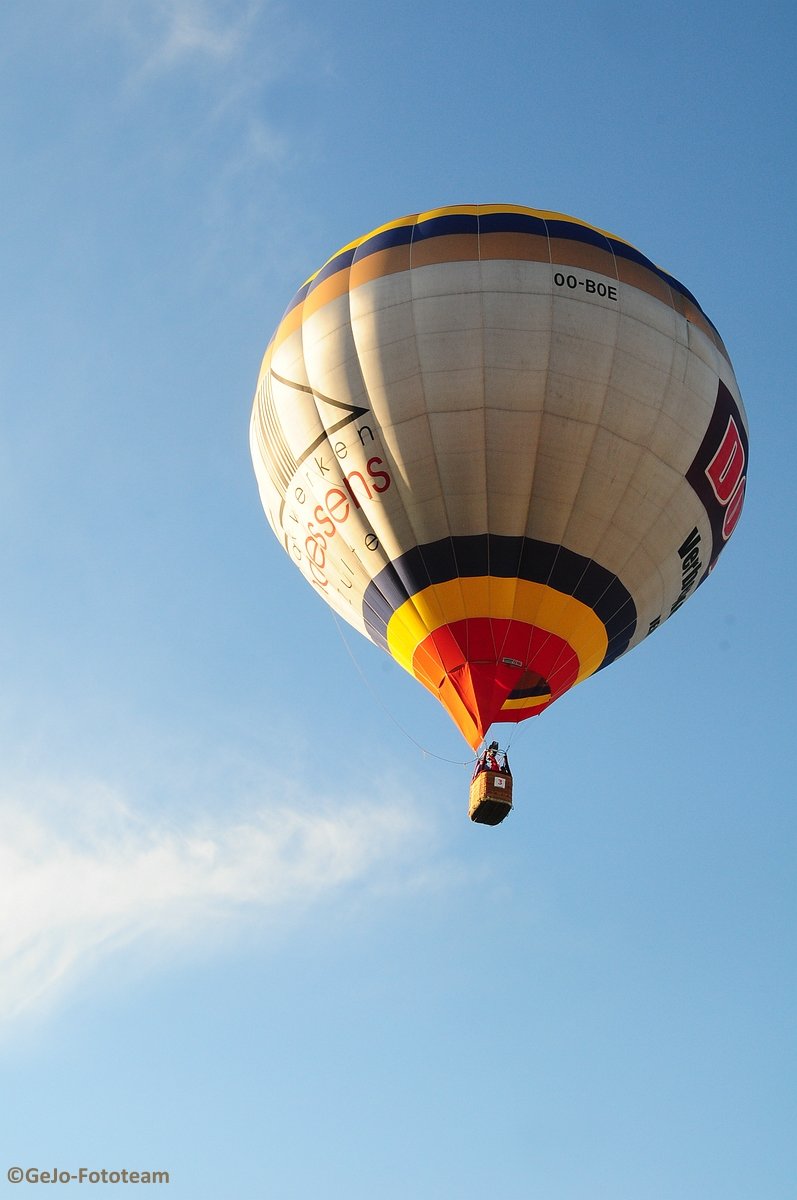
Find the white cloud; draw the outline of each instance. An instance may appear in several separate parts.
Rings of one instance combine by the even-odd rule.
[[[201,0],[144,0],[132,5],[119,5],[117,0],[102,10],[106,28],[126,46],[128,67],[120,82],[120,94],[132,105],[160,103],[165,91],[180,97],[181,110],[192,115],[189,123],[178,121],[179,137],[170,136],[168,124],[161,129],[160,151],[173,166],[204,165],[199,194],[204,195],[210,222],[220,228],[241,222],[242,195],[257,191],[263,204],[263,190],[273,186],[275,176],[297,165],[297,152],[286,132],[286,109],[271,89],[277,81],[290,77],[308,55],[311,36],[296,13],[269,0],[252,0],[248,3],[222,4]]]
[[[149,61],[151,67],[167,67],[182,58],[200,56],[226,62],[235,55],[239,49],[245,30],[246,18],[242,13],[236,22],[224,26],[219,23],[218,14],[199,0],[172,0],[166,4],[161,3],[158,8],[163,24],[163,35]]]
[[[231,930],[256,913],[279,924],[297,911],[352,885],[378,886],[386,870],[419,844],[423,827],[416,813],[394,800],[365,806],[342,804],[309,807],[299,796],[289,809],[263,804],[232,820],[205,814],[185,826],[135,810],[107,787],[86,784],[76,787],[41,785],[28,796],[0,799],[0,1022],[57,997],[65,986],[74,984],[120,947],[136,943],[151,960],[176,945],[198,946],[210,931]]]
[[[262,287],[265,260],[283,261],[306,227],[302,208],[308,167],[326,151],[313,132],[317,122],[307,95],[325,76],[332,53],[301,9],[278,0],[93,0],[94,21],[81,28],[84,55],[97,54],[96,38],[111,45],[116,72],[110,85],[109,102],[93,119],[114,131],[114,147],[125,146],[119,189],[147,180],[157,204],[166,203],[182,188],[190,189],[190,219],[200,222],[195,268],[201,273],[236,254],[252,273],[255,293]],[[308,266],[296,250],[299,272]],[[237,285],[245,290],[250,284],[239,275]]]
[[[138,69],[144,74],[157,74],[192,61],[223,65],[233,60],[245,45],[247,34],[266,6],[257,0],[247,5],[234,7],[234,16],[225,17],[226,5],[211,4],[204,0],[139,0],[125,4],[115,0],[100,0],[99,15],[129,42],[138,60]]]

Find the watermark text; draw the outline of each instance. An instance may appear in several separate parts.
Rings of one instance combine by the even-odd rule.
[[[7,1178],[10,1183],[47,1184],[67,1184],[71,1183],[86,1184],[166,1184],[170,1182],[169,1172],[158,1170],[131,1170],[126,1168],[115,1170],[81,1167],[75,1171],[57,1168],[41,1169],[37,1167],[26,1167],[13,1166],[7,1169]]]

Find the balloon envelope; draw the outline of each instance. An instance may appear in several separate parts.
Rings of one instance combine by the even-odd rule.
[[[474,749],[493,722],[519,721],[538,714],[571,688],[639,643],[675,612],[706,578],[737,523],[744,497],[748,455],[747,421],[727,350],[691,292],[625,241],[572,217],[509,205],[469,205],[434,210],[395,220],[344,247],[304,284],[289,306],[263,358],[252,411],[251,451],[263,505],[274,532],[307,581],[341,616],[389,653],[440,700]]]

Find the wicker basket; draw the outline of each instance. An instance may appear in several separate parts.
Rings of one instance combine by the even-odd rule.
[[[478,773],[472,781],[470,789],[469,818],[474,822],[495,825],[503,821],[512,808],[512,777],[509,773],[484,770]]]

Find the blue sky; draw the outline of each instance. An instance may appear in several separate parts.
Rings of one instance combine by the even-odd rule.
[[[206,2],[199,0],[9,0],[0,13],[2,179],[0,505],[4,573],[0,602],[0,961],[1,1189],[9,1167],[170,1171],[169,1196],[417,1200],[542,1197],[546,1200],[784,1200],[793,1190],[795,1096],[793,483],[794,141],[794,7],[784,4],[417,4]],[[514,735],[517,811],[496,831],[466,821],[467,749],[436,703],[375,648],[338,626],[281,553],[261,513],[248,453],[248,415],[261,353],[295,288],[339,246],[392,217],[438,205],[495,200],[568,212],[627,238],[692,289],[728,344],[750,420],[752,465],[744,518],[711,580],[655,637]]]

